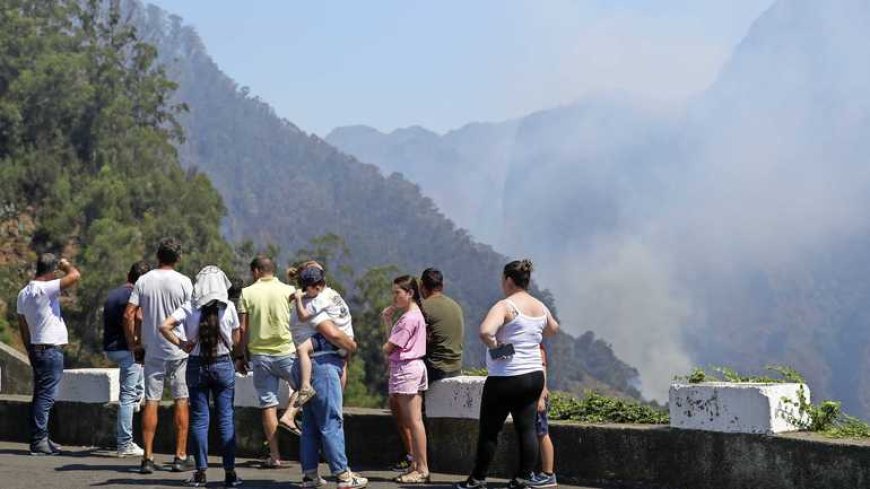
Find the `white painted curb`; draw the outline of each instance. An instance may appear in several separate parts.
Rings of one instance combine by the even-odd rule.
[[[672,384],[669,391],[670,426],[674,428],[701,430],[731,433],[772,434],[799,430],[791,421],[798,416],[797,401],[801,384],[793,383],[741,383],[711,382],[696,384]],[[804,385],[804,394],[807,402],[811,401],[809,389]],[[790,399],[795,404],[791,404],[783,399]]]

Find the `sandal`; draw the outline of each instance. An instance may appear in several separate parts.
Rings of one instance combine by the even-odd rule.
[[[393,479],[394,482],[406,484],[426,484],[430,483],[430,474],[427,473],[425,474],[418,472],[416,470],[398,476]]]
[[[279,421],[278,424],[279,428],[281,428],[296,436],[301,436],[301,429],[294,423],[292,425],[283,421]]]
[[[280,459],[275,459],[270,456],[262,462],[261,468],[268,469],[279,469],[284,467],[284,466]]]
[[[297,397],[294,403],[294,407],[300,408],[311,399],[316,395],[316,391],[312,388],[303,388],[297,392]]]

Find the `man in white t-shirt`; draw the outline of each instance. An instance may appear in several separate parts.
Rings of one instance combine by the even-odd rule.
[[[54,402],[63,373],[63,354],[62,347],[68,343],[68,332],[60,311],[59,298],[62,290],[70,287],[80,280],[80,272],[65,259],[58,261],[54,254],[46,253],[39,256],[37,261],[35,278],[19,292],[16,305],[19,329],[24,344],[27,348],[32,369],[34,390],[30,415],[31,438],[30,451],[31,455],[56,455],[60,453],[60,446],[50,440],[48,430],[49,413]],[[66,274],[58,280],[55,276],[56,269]]]
[[[136,343],[134,351],[144,349],[145,404],[141,420],[144,453],[140,468],[141,474],[151,474],[157,469],[153,459],[153,443],[158,421],[157,414],[158,406],[163,394],[164,382],[168,381],[175,404],[176,446],[175,458],[172,463],[172,472],[192,471],[195,467],[193,459],[187,455],[187,445],[189,421],[188,391],[185,379],[188,354],[168,341],[159,332],[159,327],[168,316],[191,299],[193,287],[191,280],[175,270],[182,254],[181,243],[173,238],[165,238],[159,242],[157,253],[158,267],[141,276],[135,284],[124,314],[124,324],[128,334]],[[142,318],[138,328],[136,318],[140,310]]]

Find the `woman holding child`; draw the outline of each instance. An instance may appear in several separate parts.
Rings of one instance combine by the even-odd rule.
[[[356,350],[350,315],[345,302],[338,293],[327,287],[323,268],[316,262],[306,262],[298,269],[298,279],[302,291],[295,296],[297,314],[300,320],[295,322],[293,336],[297,349],[297,356],[293,366],[294,376],[299,379],[300,397],[303,391],[308,399],[303,412],[300,458],[303,474],[302,489],[311,489],[323,486],[326,482],[318,473],[318,465],[322,455],[326,460],[332,475],[337,478],[337,489],[360,489],[367,485],[367,479],[352,471],[349,467],[345,449],[345,437],[342,419],[343,387],[348,354]]]
[[[428,389],[427,371],[423,359],[426,353],[426,321],[418,283],[416,278],[405,275],[394,279],[392,288],[393,304],[382,311],[382,320],[390,332],[389,340],[383,345],[383,350],[390,360],[389,394],[398,407],[398,421],[402,429],[409,431],[411,435],[410,449],[412,458],[408,472],[396,477],[395,481],[401,483],[428,483],[430,479],[427,457],[425,428],[422,418],[422,392]],[[393,317],[400,312],[400,317],[393,323]]]

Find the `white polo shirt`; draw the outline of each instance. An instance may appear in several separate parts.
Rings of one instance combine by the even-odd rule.
[[[39,345],[66,345],[68,341],[68,331],[60,311],[59,297],[61,292],[60,279],[49,281],[32,281],[19,292],[16,305],[17,314],[24,316],[28,325],[32,344]]]

